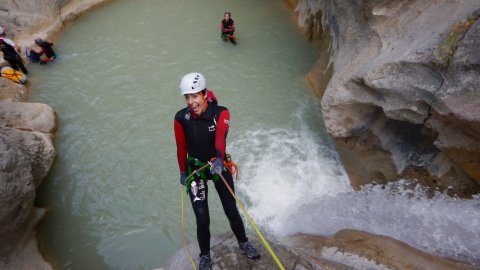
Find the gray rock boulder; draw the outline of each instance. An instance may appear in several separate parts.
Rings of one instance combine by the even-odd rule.
[[[56,117],[53,108],[45,104],[37,103],[8,102],[7,102],[0,102],[0,126],[9,127],[24,130],[37,131],[45,133],[54,133],[56,128]]]
[[[389,237],[371,234],[366,232],[354,230],[341,230],[331,237],[326,237],[302,234],[286,237],[276,242],[268,242],[285,269],[304,270],[324,269],[339,270],[370,269],[374,270],[403,269],[420,270],[427,269],[450,270],[473,270],[473,267],[448,259],[432,255],[416,249],[402,242]],[[259,239],[250,235],[249,239],[261,254],[260,260],[251,260],[241,253],[234,235],[230,233],[214,236],[211,243],[212,247],[211,252],[213,263],[211,270],[254,269],[279,269],[277,265]],[[191,263],[183,248],[175,254],[168,265],[160,269],[165,270],[183,270],[192,269]],[[190,244],[188,247],[197,267],[199,250],[197,244]]]
[[[0,127],[0,237],[2,244],[0,247],[0,259],[3,261],[8,261],[11,254],[21,247],[27,237],[31,235],[31,231],[40,218],[35,215],[35,207],[33,206],[36,195],[36,189],[48,172],[53,162],[55,154],[51,139],[48,135],[37,131],[24,131],[13,128]]]
[[[4,101],[7,102],[14,102],[25,101],[28,96],[28,89],[26,86],[18,84],[10,80],[4,79],[0,79],[0,102]]]

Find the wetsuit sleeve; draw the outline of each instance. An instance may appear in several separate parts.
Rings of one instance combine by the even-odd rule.
[[[177,158],[180,172],[186,172],[187,149],[186,140],[184,130],[182,126],[179,121],[176,119],[174,121],[174,130],[177,148]]]
[[[216,158],[220,158],[223,160],[225,156],[226,144],[226,138],[228,133],[229,125],[229,121],[230,115],[228,110],[223,110],[219,115],[217,122],[217,127],[215,137],[215,142]]]
[[[232,24],[230,30],[230,31],[232,34],[235,30],[235,24],[233,20],[232,19]]]
[[[225,33],[225,30],[223,20],[220,25],[221,32],[224,33]]]

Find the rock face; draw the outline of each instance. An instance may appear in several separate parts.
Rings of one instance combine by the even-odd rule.
[[[24,48],[33,46],[35,38],[40,37],[48,40],[52,40],[71,22],[86,12],[102,4],[109,2],[111,0],[37,0],[33,1],[25,0],[2,0],[0,11],[0,25],[6,28],[8,37],[14,40],[16,44]]]
[[[44,210],[35,208],[33,204],[36,196],[36,190],[51,168],[55,155],[53,140],[57,124],[55,113],[51,107],[44,104],[24,103],[28,96],[28,89],[23,85],[18,85],[6,79],[0,78],[0,244],[0,269],[53,269],[39,254],[33,229],[44,214]],[[82,14],[95,7],[108,1],[106,0],[2,0],[0,8],[0,25],[6,29],[7,35],[23,48],[31,47],[37,37],[53,40],[56,35],[68,24]]]
[[[400,1],[376,0],[372,1],[328,0],[287,0],[289,6],[297,8],[301,25],[323,53],[308,77],[314,87],[315,93],[322,98],[322,108],[327,128],[334,138],[338,150],[355,188],[374,181],[381,183],[402,177],[417,178],[426,185],[447,188],[461,195],[477,194],[480,189],[480,150],[479,61],[479,4],[477,0],[453,1],[444,0]],[[34,207],[35,191],[51,167],[55,154],[52,142],[56,126],[54,111],[48,105],[24,103],[28,89],[0,78],[0,269],[52,269],[39,255],[34,238],[33,228],[44,213]],[[343,231],[330,238],[311,236],[297,236],[287,239],[288,245],[272,244],[274,250],[288,269],[468,269],[465,265],[430,256],[392,239],[359,232]],[[7,36],[23,47],[31,47],[36,37],[52,39],[69,23],[82,14],[109,0],[1,0],[0,25],[7,28]],[[262,254],[262,260],[252,262],[239,253],[234,238],[230,235],[220,235],[212,244],[215,263],[213,269],[275,269],[275,264],[257,239],[251,238]],[[190,265],[180,250],[166,269],[190,269]],[[192,254],[199,254],[191,244]]]
[[[13,254],[21,253],[25,244],[33,240],[32,230],[41,217],[42,211],[35,209],[34,204],[36,190],[50,169],[55,156],[55,151],[52,140],[56,127],[56,121],[55,114],[52,108],[44,104],[40,104],[16,102],[0,102],[0,229],[0,265],[2,269],[9,269],[5,266],[12,260],[15,260]],[[22,89],[12,84],[13,89],[4,92],[7,101],[22,95],[17,92]]]
[[[382,0],[370,1],[290,0],[290,5],[296,6],[300,24],[321,50],[331,53],[323,56],[309,75],[316,94],[322,98],[321,106],[327,130],[333,137],[338,151],[354,188],[373,182],[383,183],[401,178],[417,179],[421,184],[465,196],[480,192],[480,90],[480,61],[478,49],[480,45],[480,3],[474,0],[460,1],[392,1]]]
[[[282,239],[277,243],[269,243],[285,269],[307,270],[320,269],[342,270],[355,269],[402,269],[421,270],[425,269],[448,270],[473,270],[474,268],[460,263],[428,254],[413,248],[400,241],[387,237],[354,230],[343,230],[338,232],[333,236],[328,238],[317,236],[302,234],[292,236]],[[232,234],[228,233],[216,236],[212,240],[212,247],[211,252],[213,263],[211,270],[230,269],[278,269],[277,265],[259,239],[249,235],[250,240],[262,256],[259,260],[250,260],[244,255],[240,253],[236,239]],[[178,251],[172,258],[169,264],[162,270],[184,270],[193,269],[184,249]],[[199,250],[197,244],[190,244],[188,248],[197,266]]]

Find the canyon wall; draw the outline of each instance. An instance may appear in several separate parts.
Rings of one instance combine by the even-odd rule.
[[[442,0],[411,1],[407,0],[392,1],[382,0],[361,1],[341,0],[285,0],[297,12],[299,25],[319,50],[320,58],[308,76],[316,95],[322,99],[321,105],[326,126],[333,139],[355,189],[372,182],[383,183],[401,178],[417,179],[420,183],[465,196],[478,193],[480,189],[480,128],[479,83],[480,3],[475,0],[454,1]],[[55,156],[53,142],[56,126],[56,118],[52,108],[44,104],[28,103],[28,88],[0,78],[0,229],[0,269],[51,269],[38,254],[33,229],[45,211],[33,207],[36,189],[49,171]],[[6,28],[8,37],[24,48],[31,46],[36,37],[53,40],[69,23],[85,12],[108,1],[103,0],[2,0],[0,7],[0,25]]]
[[[34,229],[44,214],[46,210],[33,207],[37,189],[49,171],[53,163],[56,153],[53,142],[57,125],[56,115],[53,109],[46,104],[28,103],[28,80],[26,85],[19,85],[5,78],[0,78],[0,244],[0,269],[51,269],[51,265],[44,261],[38,250]],[[103,0],[74,0],[70,1],[60,0],[2,0],[0,4],[0,25],[6,30],[7,36],[24,49],[33,45],[36,37],[52,40],[64,29],[66,25],[85,12],[107,1]],[[4,65],[3,56],[0,63]]]
[[[354,188],[370,183],[380,184],[402,178],[413,179],[422,184],[449,193],[467,197],[480,191],[480,90],[480,55],[478,51],[480,43],[480,2],[473,0],[460,1],[440,0],[422,1],[406,0],[398,1],[376,0],[371,1],[329,0],[291,0],[285,2],[297,12],[299,24],[308,38],[312,39],[321,53],[320,58],[308,77],[317,96],[321,98],[322,113],[328,131],[331,135]]]

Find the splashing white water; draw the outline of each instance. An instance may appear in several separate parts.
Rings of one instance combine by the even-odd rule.
[[[425,251],[462,260],[480,266],[480,201],[479,197],[467,200],[450,197],[440,193],[428,198],[425,190],[419,187],[413,189],[405,187],[412,181],[401,180],[385,186],[366,186],[360,191],[354,191],[350,188],[348,180],[330,147],[321,142],[318,135],[304,128],[295,130],[279,129],[254,129],[245,132],[243,136],[232,143],[231,147],[241,168],[240,180],[237,184],[238,190],[247,201],[248,211],[260,226],[274,236],[285,236],[299,232],[323,235],[331,235],[342,229],[350,228],[393,237]]]

